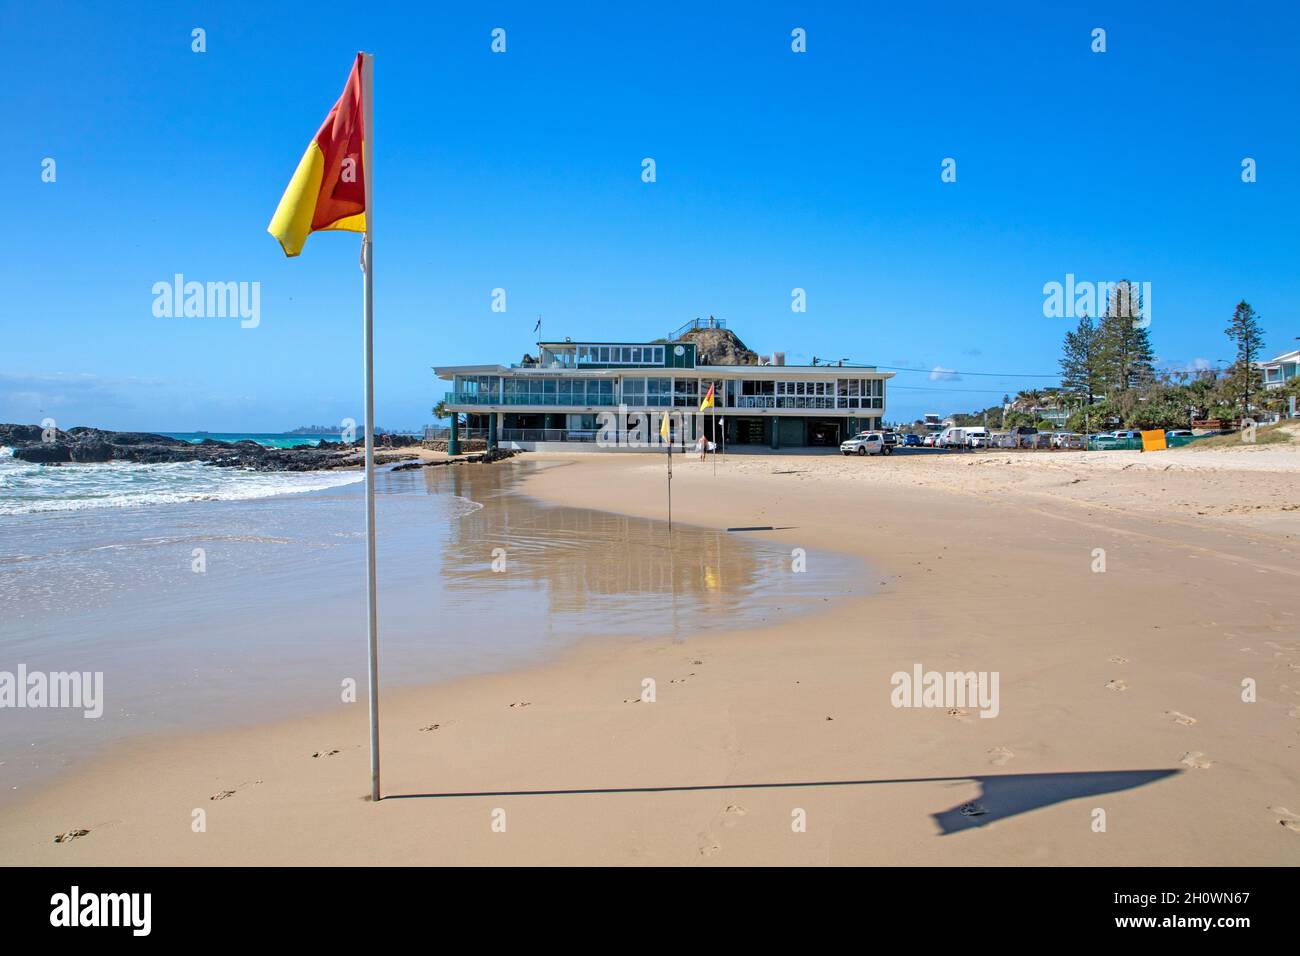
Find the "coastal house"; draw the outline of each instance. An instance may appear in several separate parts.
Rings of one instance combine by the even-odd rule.
[[[1263,374],[1263,381],[1266,388],[1280,388],[1300,374],[1300,350],[1295,350],[1282,354],[1270,360],[1259,362],[1258,366]]]
[[[630,343],[564,340],[537,343],[537,355],[516,364],[438,366],[434,370],[439,379],[453,383],[443,402],[453,422],[450,445],[459,447],[457,413],[464,416],[467,429],[486,438],[488,445],[529,450],[595,449],[643,449],[655,441],[664,412],[670,413],[673,441],[685,443],[702,431],[727,445],[771,448],[832,447],[861,430],[879,428],[886,409],[886,381],[894,374],[867,367],[785,365],[783,352],[754,364],[702,364],[695,340]],[[698,408],[712,386],[715,406],[703,414]]]
[[[1294,381],[1300,373],[1300,350],[1292,350],[1269,360],[1257,363],[1257,367],[1261,370],[1264,387],[1268,389],[1278,389]],[[1297,415],[1297,404],[1293,395],[1287,412],[1292,418]]]

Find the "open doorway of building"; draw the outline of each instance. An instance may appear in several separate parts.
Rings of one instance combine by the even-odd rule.
[[[822,420],[814,420],[809,422],[808,429],[808,445],[813,446],[825,447],[827,446],[838,447],[843,440],[842,431],[842,423],[838,421]]]

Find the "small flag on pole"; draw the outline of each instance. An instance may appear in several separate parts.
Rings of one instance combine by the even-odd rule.
[[[704,411],[705,409],[714,407],[715,403],[715,396],[714,385],[710,384],[707,394],[701,402],[699,410]]]
[[[661,439],[666,443],[670,443],[670,423],[669,412],[664,412],[659,431]]]
[[[327,230],[366,232],[366,171],[363,161],[363,112],[364,97],[362,88],[363,54],[358,53],[341,97],[330,111],[299,163],[268,227],[268,231],[279,241],[286,255],[292,257],[300,254],[311,232]]]

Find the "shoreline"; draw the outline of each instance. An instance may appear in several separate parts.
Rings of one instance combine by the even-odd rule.
[[[377,808],[364,799],[367,754],[362,710],[144,744],[0,814],[0,855],[28,863],[847,863],[1294,864],[1300,861],[1300,835],[1285,824],[1299,811],[1294,768],[1300,698],[1300,653],[1286,599],[1294,585],[1289,532],[1269,535],[1227,516],[1195,528],[1155,516],[1136,529],[1087,500],[1032,508],[920,487],[824,457],[735,457],[717,480],[684,460],[674,479],[674,518],[706,527],[774,525],[762,538],[863,556],[889,585],[877,593],[766,627],[706,634],[684,642],[583,640],[546,665],[387,693],[381,702],[386,798]],[[573,466],[544,469],[522,482],[520,492],[547,502],[657,517],[645,503],[662,483],[661,464],[615,456],[553,456]],[[1002,672],[1002,713],[995,721],[890,706],[888,675],[915,664]],[[1259,702],[1247,709],[1230,696],[1245,669],[1259,680]],[[1090,831],[1089,812],[1100,802],[1112,817],[1111,836]],[[962,611],[972,601],[1003,611],[992,627]],[[1107,548],[1111,573],[1089,573],[1091,546]],[[658,701],[632,704],[647,674],[658,681]],[[79,826],[89,835],[57,846],[51,836]],[[208,810],[205,834],[189,830],[193,809]],[[1191,596],[1216,608],[1213,616],[1187,613]],[[159,786],[140,796],[139,773],[158,774]],[[792,833],[790,814],[807,811],[808,832]],[[505,835],[489,826],[497,808],[511,820]]]
[[[190,735],[255,733],[260,729],[274,724],[327,718],[335,709],[328,704],[331,696],[327,687],[323,705],[319,687],[307,697],[303,688],[299,687],[284,699],[247,698],[241,710],[224,709],[220,714],[190,715],[180,719],[163,721],[169,726],[152,726],[146,718],[139,726],[114,723],[94,745],[95,749],[108,751],[98,756],[87,757],[88,747],[85,742],[63,741],[61,745],[42,744],[42,755],[34,758],[20,786],[0,790],[0,818],[5,808],[19,804],[33,795],[38,799],[43,791],[58,784],[118,763],[120,754],[130,754],[136,749],[146,750],[184,745]],[[406,694],[431,690],[462,680],[501,674],[521,673],[535,667],[564,661],[569,655],[590,647],[614,646],[656,640],[654,628],[646,624],[624,626],[616,631],[592,633],[590,626],[583,632],[565,631],[562,639],[547,647],[500,649],[493,655],[484,655],[475,663],[454,662],[445,676],[410,676],[393,669],[396,665],[388,662],[400,657],[399,645],[409,645],[413,638],[409,628],[393,622],[381,621],[381,670],[385,703]],[[530,461],[522,459],[516,464],[475,468],[459,477],[466,479],[466,486],[456,490],[490,501],[496,497],[496,505],[521,532],[530,528],[531,544],[536,545],[548,540],[548,530],[558,523],[571,529],[575,535],[581,527],[590,539],[592,530],[583,519],[590,513],[621,517],[614,512],[591,512],[587,508],[564,514],[567,509],[517,490],[528,474],[569,464],[568,460]],[[737,569],[764,557],[763,545],[757,543],[757,548],[737,547],[713,558],[721,575],[725,568],[733,572],[730,589],[747,586],[736,578]],[[406,499],[409,507],[422,508],[419,499],[429,492],[422,479],[410,480],[405,476],[397,483],[409,486],[406,490],[381,491],[380,501]],[[700,545],[697,540],[706,529],[679,523],[678,554],[689,565]],[[789,595],[793,605],[787,607],[789,619],[814,615],[821,610],[807,593]],[[382,554],[382,560],[389,563],[389,573],[400,573],[399,564],[418,562],[422,556],[403,548],[397,555]],[[450,477],[439,469],[429,475],[427,480],[438,482],[437,496],[462,499],[442,480]],[[550,601],[563,600],[572,597],[564,591],[565,581],[544,581]],[[24,764],[25,738],[21,746],[6,748],[15,772]],[[393,484],[392,475],[401,469],[393,467],[380,470],[381,489]],[[601,590],[608,582],[588,582],[592,598],[605,600]],[[136,714],[142,707],[121,703],[116,709]],[[284,494],[253,500],[254,504],[269,505]],[[622,531],[637,533],[638,521],[621,527]],[[135,510],[142,515],[149,515],[152,505],[140,505]],[[524,570],[523,582],[537,583],[531,572]],[[358,692],[364,707],[364,669]],[[381,605],[387,603],[390,611],[394,608],[391,594],[388,601],[381,594]],[[491,589],[483,591],[485,601],[494,601]],[[497,479],[484,484],[476,481],[494,474]],[[426,451],[439,465],[446,459]],[[227,627],[237,627],[234,616],[225,621]],[[558,609],[556,613],[561,620],[572,616]],[[689,591],[678,598],[678,604],[687,602]],[[525,504],[524,508],[510,507],[510,501]],[[620,603],[618,594],[609,597],[612,603]],[[347,662],[341,660],[342,673],[347,673]],[[6,753],[0,752],[0,766],[4,765]],[[512,570],[518,571],[523,565],[512,563]],[[725,628],[729,632],[735,630],[738,624]],[[247,502],[229,502],[237,507]],[[196,502],[186,502],[180,507],[188,507]],[[385,663],[389,663],[387,674],[383,673]],[[385,623],[391,626],[385,635]],[[364,643],[358,638],[356,642],[359,647]],[[354,643],[345,637],[344,644]],[[483,502],[475,502],[479,510]],[[396,528],[389,526],[390,535]],[[551,541],[552,546],[563,542]],[[385,643],[389,653],[384,655]],[[437,675],[437,667],[430,672]]]

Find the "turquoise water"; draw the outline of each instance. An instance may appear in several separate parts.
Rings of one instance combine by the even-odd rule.
[[[255,433],[161,432],[165,436],[197,444],[207,439],[231,443],[244,440],[251,440],[266,447],[279,448],[287,448],[318,445],[322,437],[336,443],[342,439],[342,432],[325,434]]]

